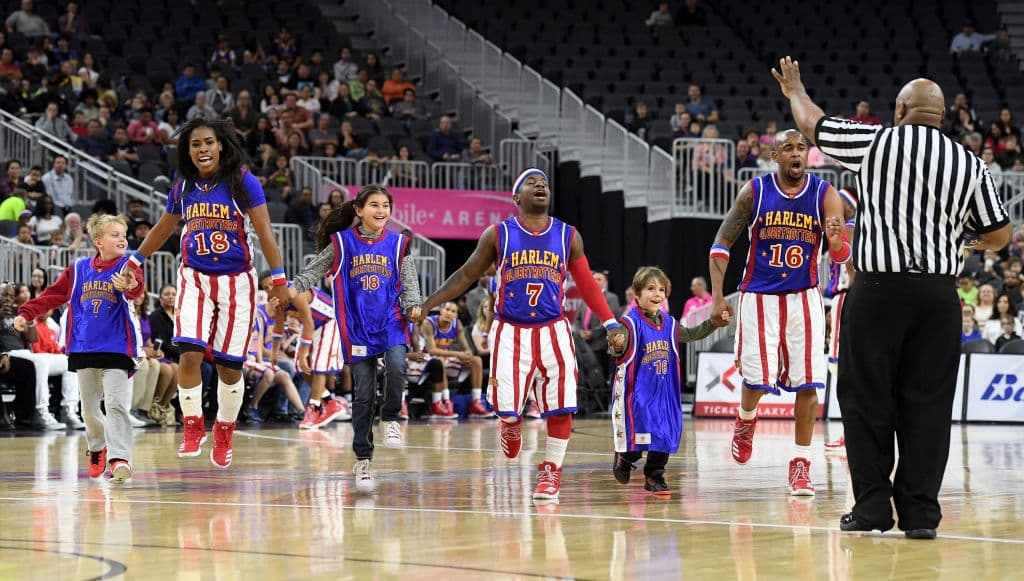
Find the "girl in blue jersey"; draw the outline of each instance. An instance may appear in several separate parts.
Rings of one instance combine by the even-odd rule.
[[[257,287],[246,230],[247,217],[255,229],[263,254],[270,266],[275,285],[270,292],[282,305],[287,302],[286,280],[281,255],[272,231],[264,194],[258,180],[243,166],[246,156],[235,132],[225,121],[197,119],[184,125],[178,132],[178,169],[180,177],[168,196],[166,211],[131,258],[138,265],[164,244],[180,219],[186,224],[181,235],[181,265],[178,272],[178,298],[174,342],[180,349],[179,387],[178,392],[185,430],[178,457],[194,457],[201,454],[200,446],[206,437],[202,406],[202,378],[200,369],[206,350],[210,350],[216,362],[219,379],[217,420],[214,425],[214,445],[210,458],[216,467],[225,468],[231,464],[233,435],[244,392],[242,365],[245,360],[256,311],[255,294]]]
[[[142,357],[142,337],[133,302],[144,292],[142,271],[124,256],[128,248],[126,235],[128,221],[122,216],[96,214],[88,220],[87,230],[97,251],[95,257],[79,259],[70,265],[59,278],[36,298],[22,304],[13,325],[20,332],[33,325],[39,315],[66,304],[68,308],[64,332],[69,369],[78,373],[83,418],[86,426],[90,477],[98,478],[105,472],[108,457],[111,482],[122,482],[131,477],[132,428],[129,415],[132,398],[131,376],[136,368],[136,361]],[[100,410],[101,401],[105,406],[105,415]]]
[[[317,256],[295,279],[290,291],[292,297],[303,294],[327,275],[333,291],[336,319],[341,335],[343,359],[353,373],[353,447],[357,460],[354,470],[357,490],[372,491],[375,487],[375,478],[370,465],[374,449],[372,426],[376,394],[376,374],[379,357],[385,362],[384,400],[381,412],[381,425],[385,447],[398,448],[403,446],[400,422],[403,390],[405,386],[407,344],[406,319],[419,320],[420,289],[414,261],[407,257],[409,238],[386,229],[393,207],[393,197],[383,186],[369,184],[361,190],[354,200],[345,203],[319,223],[316,236]]]
[[[648,456],[644,466],[645,489],[661,497],[670,494],[664,473],[670,454],[676,453],[682,436],[681,377],[679,345],[707,337],[715,329],[710,319],[693,328],[684,327],[661,310],[670,284],[668,277],[659,268],[647,266],[639,269],[635,275],[632,284],[637,304],[630,307],[620,320],[628,338],[622,349],[608,348],[618,361],[613,390],[612,417],[615,458],[613,465],[614,476],[622,484],[628,483],[631,471],[636,469],[635,464],[646,450]]]

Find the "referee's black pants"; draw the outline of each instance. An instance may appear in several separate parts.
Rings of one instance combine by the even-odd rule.
[[[960,351],[961,311],[952,276],[903,273],[858,273],[846,299],[842,315],[837,391],[844,427],[849,466],[856,503],[852,511],[859,521],[887,530],[893,522],[890,498],[894,499],[900,529],[937,528],[942,513],[937,499],[949,453],[952,408]],[[895,459],[894,438],[899,451],[899,464],[893,481],[889,481]]]

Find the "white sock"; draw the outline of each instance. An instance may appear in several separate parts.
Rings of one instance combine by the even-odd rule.
[[[443,401],[449,401],[450,399],[450,393],[449,389],[445,389],[441,392],[442,396]]]
[[[482,395],[482,389],[478,388],[474,388],[471,390],[472,398],[475,402],[476,401],[480,400]]]
[[[308,401],[308,404],[313,406],[318,408],[321,404],[321,400],[317,399],[315,399],[311,397]]]
[[[192,388],[185,388],[179,385],[178,392],[178,397],[183,416],[188,417],[193,417],[202,416],[202,386],[201,384]]]
[[[331,391],[325,391],[321,398],[321,400],[326,402],[327,401],[331,400],[333,395]]]
[[[560,439],[549,436],[547,438],[545,457],[545,462],[551,462],[557,467],[561,467],[569,440],[567,439]]]
[[[806,445],[794,444],[793,451],[794,449],[794,458],[800,458],[809,459],[811,454],[811,445]]]
[[[442,401],[442,392],[432,392],[431,397],[432,404],[433,403],[437,403],[441,401]]]
[[[217,419],[222,422],[231,423],[236,421],[242,404],[244,392],[244,381],[240,378],[237,382],[230,384],[224,382],[220,379],[218,389],[218,406]]]
[[[757,415],[757,410],[756,405],[753,410],[748,411],[743,409],[741,404],[738,409],[739,418],[745,421],[749,421],[755,419]]]

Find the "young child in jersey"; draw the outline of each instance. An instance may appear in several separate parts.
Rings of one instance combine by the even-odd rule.
[[[90,478],[100,478],[106,469],[108,457],[111,482],[122,483],[133,475],[131,462],[132,430],[129,414],[132,398],[132,376],[142,352],[142,337],[133,302],[143,291],[141,269],[127,259],[127,219],[122,216],[96,214],[88,220],[87,230],[97,251],[96,256],[76,260],[48,287],[36,298],[22,304],[13,325],[21,332],[34,324],[39,315],[67,303],[64,334],[69,370],[77,371],[88,447],[88,470]],[[100,411],[101,401],[105,407],[106,416]]]
[[[644,464],[645,490],[663,497],[671,493],[663,475],[670,455],[676,453],[682,436],[680,345],[707,337],[715,329],[710,319],[693,328],[687,328],[665,314],[661,307],[666,301],[670,281],[658,267],[646,266],[637,270],[632,282],[637,304],[629,307],[620,320],[628,338],[621,349],[609,348],[609,352],[616,357],[617,369],[613,385],[612,422],[615,453],[613,472],[617,481],[625,485],[645,450],[648,458]]]
[[[312,389],[303,419],[299,425],[299,429],[318,429],[336,419],[351,420],[350,406],[344,398],[326,398],[328,379],[333,386],[334,375],[341,372],[343,365],[341,356],[340,332],[336,323],[334,300],[330,295],[315,287],[295,296],[285,310],[286,316],[299,319],[302,327],[296,359],[300,370],[306,377]],[[283,329],[283,321],[275,325],[273,332],[272,362],[277,360]]]
[[[471,381],[472,399],[468,413],[469,417],[478,418],[492,418],[497,416],[485,408],[481,402],[483,366],[481,358],[472,353],[462,325],[458,318],[458,307],[453,301],[442,304],[440,313],[427,318],[421,325],[421,332],[425,341],[426,351],[429,355],[443,358],[448,379],[464,380],[463,373],[468,372]],[[432,417],[442,419],[457,419],[458,415],[454,411],[447,388],[440,393],[433,392],[430,412]]]
[[[180,348],[179,401],[183,415],[184,433],[178,457],[198,457],[206,437],[202,406],[202,362],[208,349],[215,361],[219,380],[217,417],[214,426],[214,445],[210,455],[213,465],[226,469],[232,462],[233,435],[244,394],[242,371],[254,322],[256,282],[246,225],[248,218],[257,234],[263,254],[271,268],[274,284],[270,292],[283,306],[287,301],[286,279],[280,251],[274,236],[262,187],[256,177],[242,166],[247,156],[233,128],[225,121],[194,119],[178,130],[178,172],[180,176],[169,193],[165,212],[130,259],[137,265],[164,245],[180,219],[185,223],[181,236],[181,264],[178,271],[178,306],[173,342]]]
[[[406,376],[407,321],[420,319],[420,289],[414,261],[407,259],[409,238],[386,229],[393,205],[392,195],[381,185],[369,185],[362,188],[355,199],[347,202],[319,222],[316,237],[317,256],[295,279],[290,294],[294,297],[304,294],[326,275],[331,283],[337,323],[341,336],[343,360],[353,371],[353,447],[357,460],[354,470],[357,489],[366,493],[375,490],[376,483],[371,464],[374,448],[372,428],[376,396],[378,359],[383,357],[385,365],[384,399],[381,411],[381,426],[385,447],[398,448],[403,446],[401,426],[399,422]]]

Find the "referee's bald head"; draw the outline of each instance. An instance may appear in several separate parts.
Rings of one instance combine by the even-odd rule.
[[[898,125],[914,123],[936,127],[940,128],[945,110],[944,96],[941,87],[933,81],[923,78],[917,78],[905,84],[897,95],[894,116],[894,122]]]

